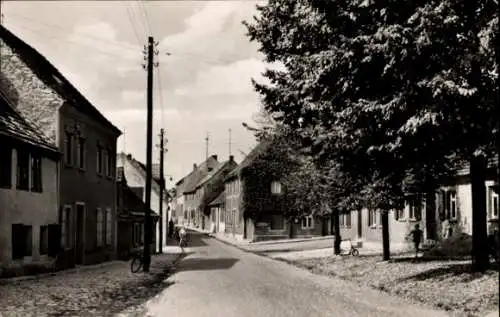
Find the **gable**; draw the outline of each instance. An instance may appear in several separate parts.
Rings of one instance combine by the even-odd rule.
[[[43,132],[55,142],[55,136],[57,117],[53,117],[62,105],[67,103],[74,107],[80,112],[85,114],[101,125],[119,136],[122,132],[110,122],[40,53],[5,28],[0,25],[0,33],[2,56],[1,73],[6,74],[0,84],[9,91],[8,98],[17,106],[22,99],[23,109],[19,109],[22,115],[38,123],[45,128]],[[39,102],[40,97],[44,102]],[[50,124],[50,128],[45,127]]]

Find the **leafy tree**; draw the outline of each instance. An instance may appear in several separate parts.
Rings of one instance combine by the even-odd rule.
[[[484,271],[488,265],[487,256],[481,250],[486,238],[486,212],[484,204],[484,172],[486,160],[493,156],[494,136],[498,129],[498,117],[496,113],[498,102],[497,66],[492,50],[498,35],[498,4],[494,1],[453,1],[449,0],[391,1],[271,0],[266,5],[258,6],[259,16],[251,23],[245,22],[251,39],[259,42],[268,62],[282,62],[285,70],[268,70],[265,74],[272,84],[253,83],[262,96],[264,104],[275,120],[301,132],[305,140],[320,136],[314,145],[318,153],[338,162],[343,171],[362,180],[367,198],[374,206],[386,211],[401,205],[405,187],[434,189],[450,171],[454,159],[468,161],[471,167],[473,206],[474,269]],[[385,224],[384,246],[388,246],[387,226]],[[384,258],[388,258],[388,248],[384,249]],[[383,225],[388,220],[385,211]]]

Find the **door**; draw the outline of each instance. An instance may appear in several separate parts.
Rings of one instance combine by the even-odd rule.
[[[75,258],[76,264],[83,264],[84,260],[84,256],[85,246],[84,240],[85,212],[85,206],[81,204],[76,204],[76,209],[75,236],[76,234],[75,241],[75,253],[76,251]]]

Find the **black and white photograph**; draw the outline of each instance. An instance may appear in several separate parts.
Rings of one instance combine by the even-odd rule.
[[[500,197],[499,0],[217,0],[0,0],[0,317],[499,317]]]

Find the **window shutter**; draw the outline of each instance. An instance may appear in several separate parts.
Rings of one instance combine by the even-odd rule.
[[[21,224],[12,224],[11,229],[12,230],[11,235],[12,255],[12,259],[14,260],[23,258],[25,247],[25,240],[23,235],[24,231],[24,226]]]
[[[59,224],[51,224],[49,225],[48,226],[48,255],[51,257],[55,257],[61,250],[61,240],[62,226]]]

